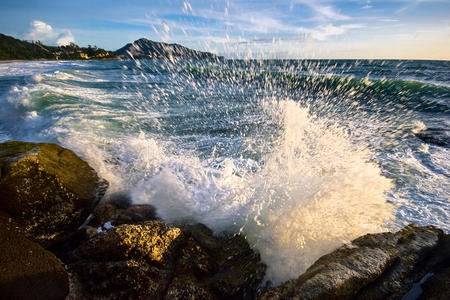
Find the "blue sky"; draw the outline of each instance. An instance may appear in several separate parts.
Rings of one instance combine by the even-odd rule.
[[[73,42],[84,46],[89,44],[113,50],[139,38],[144,37],[157,41],[176,42],[195,49],[211,51],[228,57],[277,58],[391,58],[450,59],[450,0],[392,0],[388,1],[366,0],[293,0],[205,1],[111,0],[69,1],[3,0],[0,6],[0,32],[22,39],[43,41],[48,44],[62,44]]]

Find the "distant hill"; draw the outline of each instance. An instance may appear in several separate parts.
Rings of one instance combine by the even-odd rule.
[[[114,52],[91,46],[87,47],[80,47],[72,43],[66,46],[47,46],[38,41],[34,42],[23,41],[0,33],[0,60],[78,60],[101,59],[114,59],[118,58],[125,59],[132,59],[130,58],[142,59],[219,59],[223,58],[212,53],[193,50],[177,44],[169,44],[161,42],[157,42],[142,38],[126,45]]]
[[[66,46],[46,46],[39,42],[32,42],[22,41],[12,37],[0,33],[0,60],[78,60],[101,59],[114,59],[115,57],[114,53],[97,47],[80,47],[72,43]]]
[[[170,44],[152,41],[144,38],[140,39],[128,44],[114,52],[116,56],[122,59],[145,59],[143,58],[152,59],[165,59],[163,58],[172,59],[217,59],[224,58],[211,53],[194,50],[185,47],[178,44]]]

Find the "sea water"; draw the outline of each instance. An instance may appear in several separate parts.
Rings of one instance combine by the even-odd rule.
[[[117,193],[128,193],[133,202],[154,205],[160,217],[170,222],[202,222],[219,234],[223,232],[242,233],[268,266],[267,279],[274,284],[296,277],[322,255],[363,234],[397,229],[412,222],[424,225],[433,224],[449,232],[450,157],[449,153],[450,107],[450,61],[352,60],[244,60],[194,61],[138,60],[134,61],[77,61],[0,63],[0,141],[15,140],[58,143],[73,150],[95,168],[99,175],[111,183],[106,198]],[[427,142],[417,136],[421,133],[436,135],[442,143]]]

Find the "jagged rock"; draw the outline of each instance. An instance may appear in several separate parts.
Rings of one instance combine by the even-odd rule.
[[[441,260],[436,258],[445,235],[442,231],[432,226],[422,227],[415,225],[410,225],[396,233],[369,234],[359,238],[327,255],[323,256],[317,261],[302,275],[296,279],[287,282],[278,287],[263,293],[260,299],[360,299],[399,299],[408,292],[414,282],[433,269],[436,262]],[[443,259],[450,254],[440,255]],[[427,261],[434,258],[435,262]]]
[[[195,274],[197,279],[195,287],[204,287],[220,299],[253,299],[265,275],[266,266],[260,260],[260,255],[252,250],[245,239],[242,235],[226,236],[215,237],[211,230],[202,224],[198,224],[184,228],[186,235],[191,237],[184,246],[177,264],[178,270],[175,274]]]
[[[216,242],[212,242],[213,235],[207,227],[201,224],[197,224],[193,230],[193,236],[204,248],[218,265],[217,272],[204,278],[203,284],[207,286],[222,298],[238,298],[253,299],[259,286],[264,278],[266,267],[260,260],[260,255],[252,250],[245,239],[242,235],[226,236],[216,238]]]
[[[82,297],[95,299],[108,298],[115,299],[127,297],[135,298],[170,299],[227,299],[231,298],[244,299],[252,299],[264,275],[265,267],[260,261],[259,255],[252,251],[242,236],[228,237],[215,237],[209,229],[202,225],[188,226],[181,228],[168,225],[160,221],[150,221],[136,224],[121,225],[106,232],[93,235],[75,250],[69,266],[81,287]]]
[[[22,226],[27,237],[46,246],[62,241],[75,231],[85,220],[103,194],[107,186],[106,182],[98,178],[94,170],[71,151],[54,144],[45,143],[41,144],[21,142],[7,142],[0,144],[0,210],[6,212]]]
[[[116,227],[105,233],[96,234],[82,244],[74,251],[75,258],[74,263],[70,264],[71,271],[75,273],[82,287],[83,297],[96,299],[107,298],[115,299],[128,298],[151,298],[158,299],[162,298],[172,277],[172,270],[175,265],[175,251],[183,239],[181,229],[166,224],[158,221],[152,221],[134,225],[123,225]]]
[[[99,204],[94,210],[88,223],[89,226],[96,227],[100,227],[109,222],[113,226],[118,226],[124,224],[133,224],[141,222],[149,221],[157,219],[156,214],[155,208],[153,206],[144,204],[136,205],[131,205],[127,207],[120,208],[113,204],[108,203],[104,204]]]
[[[70,270],[76,278],[80,287],[76,293],[75,299],[158,299],[162,298],[172,277],[170,270],[154,266],[144,259],[126,259],[117,261],[85,260],[80,260],[70,266]]]
[[[426,227],[420,227],[417,225],[410,225],[395,233],[386,233],[375,235],[367,235],[354,240],[353,244],[360,246],[385,248],[390,249],[394,248],[398,249],[399,253],[398,257],[393,265],[388,269],[375,281],[363,289],[358,293],[357,298],[362,299],[376,299],[380,297],[387,299],[399,299],[411,289],[413,283],[418,281],[428,273],[427,268],[425,265],[426,260],[430,258],[430,254],[434,254],[444,235],[442,231],[432,226]]]
[[[28,240],[24,236],[20,226],[13,221],[10,217],[2,213],[0,215],[0,299],[64,299],[69,291],[69,284],[67,274],[62,263],[50,252],[46,250],[38,244]]]

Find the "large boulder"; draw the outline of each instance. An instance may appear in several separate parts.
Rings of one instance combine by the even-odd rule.
[[[415,225],[410,225],[396,233],[369,234],[356,239],[351,244],[343,246],[333,252],[322,257],[317,261],[303,274],[296,279],[287,282],[278,287],[263,293],[259,299],[396,299],[400,299],[412,288],[413,284],[420,281],[427,273],[435,271],[449,256],[448,248],[443,242],[447,237],[441,230],[432,226],[422,227]]]
[[[231,298],[242,299],[252,299],[255,295],[258,287],[264,276],[265,267],[260,261],[259,255],[252,250],[242,236],[229,236],[215,237],[209,229],[202,225],[178,227],[154,220],[135,224],[125,224],[92,235],[75,250],[69,264],[70,271],[78,283],[77,295],[71,298],[112,299],[127,298],[178,299],[227,299]]]
[[[0,299],[64,299],[69,291],[69,284],[67,274],[63,265],[55,255],[48,251],[38,244],[26,239],[19,225],[14,222],[10,217],[0,212]]]
[[[80,226],[91,212],[106,189],[107,183],[99,178],[91,167],[71,151],[55,144],[45,143],[7,142],[0,144],[0,211],[6,212],[22,226],[27,237],[45,246],[49,246],[66,238]]]

